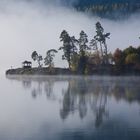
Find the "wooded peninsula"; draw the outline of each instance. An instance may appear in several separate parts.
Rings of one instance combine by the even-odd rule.
[[[68,32],[65,30],[62,31],[60,35],[60,41],[62,42],[62,46],[57,50],[55,49],[51,49],[46,52],[46,57],[44,58],[36,51],[32,52],[31,57],[32,59],[38,63],[38,67],[34,68],[32,66],[32,62],[28,61],[25,61],[21,64],[23,64],[22,68],[12,69],[12,68],[6,71],[6,75],[16,74],[19,75],[24,75],[22,74],[31,75],[140,75],[140,46],[136,47],[130,46],[126,49],[122,50],[118,48],[112,53],[108,51],[107,39],[110,39],[110,33],[106,33],[100,22],[97,22],[95,26],[96,30],[95,35],[92,40],[88,40],[88,36],[83,30],[80,32],[79,39],[76,39],[75,36],[70,36]],[[62,60],[66,60],[68,64],[68,68],[56,68],[54,65],[54,60],[55,54],[59,52],[59,51],[63,51]],[[44,61],[44,65],[47,67],[43,67],[43,59]]]

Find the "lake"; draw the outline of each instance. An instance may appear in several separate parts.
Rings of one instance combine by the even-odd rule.
[[[10,76],[6,77],[2,76],[0,78],[0,90],[1,88],[0,97],[0,140],[94,140],[140,140],[140,77],[133,76],[127,77],[91,76],[84,76],[86,77],[78,76],[33,76]]]

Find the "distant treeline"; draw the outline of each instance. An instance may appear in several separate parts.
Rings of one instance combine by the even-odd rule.
[[[82,11],[91,13],[95,15],[102,16],[100,17],[116,18],[127,17],[133,13],[139,12],[140,10],[140,2],[135,3],[125,2],[124,3],[120,2],[114,2],[110,3],[100,3],[94,4],[84,5],[80,6],[82,5],[77,5],[76,8],[78,11]]]

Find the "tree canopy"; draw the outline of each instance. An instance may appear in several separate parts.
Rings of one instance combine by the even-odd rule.
[[[53,60],[55,56],[55,53],[59,52],[58,51],[54,49],[51,49],[46,52],[46,57],[44,59],[44,64],[49,66],[51,69],[54,65],[54,64]]]
[[[35,61],[37,61],[39,67],[42,67],[41,61],[43,60],[43,57],[35,51],[31,54],[31,58]]]

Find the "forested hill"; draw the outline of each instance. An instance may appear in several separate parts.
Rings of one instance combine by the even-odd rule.
[[[140,13],[140,0],[78,0],[73,6],[78,10],[80,11],[89,12],[95,15],[102,16],[100,17],[115,18],[122,18],[127,17],[134,13]]]
[[[120,3],[128,3],[133,4],[140,3],[140,0],[77,0],[77,5],[83,6],[84,5],[100,4],[107,4]],[[70,0],[70,1],[71,1],[72,0]]]

